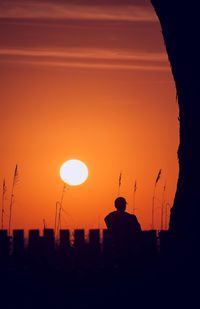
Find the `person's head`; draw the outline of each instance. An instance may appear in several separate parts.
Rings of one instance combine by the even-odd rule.
[[[119,211],[120,211],[124,212],[126,208],[126,203],[127,205],[126,199],[122,197],[117,197],[119,198],[115,199],[115,208]]]

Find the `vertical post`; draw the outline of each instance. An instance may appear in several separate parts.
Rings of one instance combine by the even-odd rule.
[[[98,229],[90,229],[89,232],[89,243],[91,247],[96,248],[94,247],[99,248],[100,246],[100,230]]]
[[[110,230],[106,229],[104,229],[103,232],[103,252],[104,266],[107,268],[111,268],[113,265],[113,248],[112,235]]]
[[[90,229],[89,232],[89,248],[87,261],[90,268],[92,268],[96,269],[96,267],[98,268],[100,264],[101,253],[100,238],[100,230],[98,229]]]
[[[60,249],[66,249],[70,247],[70,231],[68,230],[60,230]]]
[[[40,238],[39,231],[38,229],[34,229],[29,231],[28,241],[28,245],[29,251],[33,252],[37,252],[35,251],[39,250],[40,242]]]
[[[44,233],[43,237],[44,241],[44,246],[45,250],[49,252],[49,251],[52,252],[54,251],[55,245],[54,230],[52,229],[44,229]]]
[[[82,229],[75,229],[74,232],[74,247],[75,247],[79,248],[84,246],[85,242],[85,231]]]
[[[7,230],[0,230],[0,260],[7,261],[9,255],[10,247],[10,239],[7,234]]]
[[[112,238],[111,231],[107,229],[104,229],[103,232],[103,249],[104,253],[111,252],[112,244]]]
[[[24,230],[13,230],[13,254],[16,256],[20,256],[24,254]]]

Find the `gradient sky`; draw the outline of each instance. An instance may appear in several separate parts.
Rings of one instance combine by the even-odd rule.
[[[48,228],[54,227],[55,203],[60,199],[63,185],[59,175],[60,166],[67,160],[74,158],[82,160],[89,168],[89,179],[79,187],[67,187],[64,198],[62,228],[86,228],[105,227],[103,219],[108,212],[114,210],[113,203],[118,193],[118,179],[122,171],[121,193],[128,201],[127,210],[132,212],[134,180],[137,179],[136,206],[136,214],[143,229],[149,229],[151,225],[151,213],[153,189],[158,170],[162,167],[162,174],[156,190],[155,228],[160,228],[160,218],[163,187],[166,181],[165,201],[172,204],[175,192],[178,173],[177,150],[179,140],[178,133],[178,107],[175,89],[162,37],[160,24],[148,0],[101,0],[63,1],[59,0],[29,1],[4,1],[0,0],[0,90],[1,96],[0,131],[1,149],[0,182],[5,176],[7,189],[5,227],[8,227],[9,202],[15,163],[19,165],[19,181],[15,189],[15,200],[13,208],[12,228],[42,228],[44,217]]]

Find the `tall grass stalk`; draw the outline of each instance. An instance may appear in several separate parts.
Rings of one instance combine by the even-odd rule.
[[[4,206],[5,198],[6,190],[7,190],[5,182],[5,178],[3,179],[3,183],[2,198],[2,204],[1,219],[1,228],[3,231],[4,225]]]
[[[120,190],[122,177],[122,172],[120,172],[118,186],[118,196],[120,196]]]
[[[136,194],[137,186],[136,180],[135,180],[133,194],[133,214],[134,214],[136,209],[135,204],[135,198]]]
[[[64,195],[66,187],[66,184],[64,183],[62,192],[60,201],[57,201],[56,204],[55,222],[55,239],[57,235],[58,238],[59,236],[59,232],[61,228],[61,213],[63,209],[63,203]]]
[[[163,230],[163,222],[164,208],[165,200],[164,200],[166,188],[166,182],[163,188],[162,200],[161,211],[161,230]]]
[[[152,231],[154,228],[154,205],[155,199],[156,187],[161,175],[162,170],[160,169],[157,176],[154,186],[154,188],[152,200]]]
[[[46,222],[44,218],[43,220],[43,230],[47,229],[46,228]]]
[[[165,206],[165,229],[167,230],[168,229],[167,225],[168,211],[167,211],[169,207],[169,211],[171,209],[171,205],[168,203],[166,203]]]
[[[57,219],[58,206],[58,202],[56,202],[56,207],[55,216],[55,220],[54,233],[56,235]]]
[[[9,224],[9,227],[8,232],[10,236],[11,228],[12,212],[14,197],[14,192],[15,186],[18,181],[18,167],[17,163],[15,169],[14,173],[13,182],[11,191],[10,206]]]

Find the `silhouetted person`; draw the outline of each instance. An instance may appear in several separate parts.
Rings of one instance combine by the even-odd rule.
[[[130,236],[134,235],[134,233],[140,232],[141,228],[139,223],[135,215],[127,213],[125,210],[126,210],[126,202],[125,198],[121,197],[118,197],[115,201],[115,205],[116,211],[114,211],[109,214],[105,217],[105,222],[107,226],[107,228],[117,233],[130,235]]]
[[[112,235],[113,245],[115,253],[119,259],[123,260],[129,256],[134,252],[138,251],[139,239],[141,228],[136,216],[125,211],[126,209],[126,200],[122,197],[118,197],[115,201],[115,206],[116,210],[107,215],[104,219],[108,229],[111,231]]]

